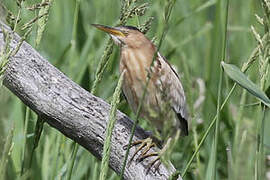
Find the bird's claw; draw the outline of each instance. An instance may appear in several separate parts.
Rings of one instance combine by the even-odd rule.
[[[158,152],[148,153],[147,155],[148,150],[147,152],[143,154],[144,153],[140,154],[140,156],[135,160],[138,162],[140,162],[149,157],[154,156],[159,156],[159,153]]]
[[[159,168],[160,164],[161,166],[160,156],[157,157],[157,158],[150,163],[147,167],[146,175],[147,174],[148,174],[152,167],[154,167],[154,172],[156,172]]]
[[[140,145],[136,150],[135,152],[130,159],[128,163],[128,166],[130,166],[132,161],[133,161],[136,155],[141,151],[140,155],[136,158],[136,163],[142,162],[145,159],[150,157],[157,156],[153,161],[151,161],[147,167],[147,172],[148,174],[150,170],[153,166],[155,171],[158,169],[161,163],[160,160],[160,153],[158,152],[153,152],[149,153],[149,150],[154,147],[157,146],[156,144],[151,137],[148,137],[148,138],[141,140],[136,141],[131,144],[131,147],[138,145]],[[126,150],[128,146],[124,146],[124,147]]]

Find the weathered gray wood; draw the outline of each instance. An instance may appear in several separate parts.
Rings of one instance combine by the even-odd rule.
[[[9,89],[17,96],[28,106],[39,115],[44,117],[47,123],[61,132],[65,135],[78,143],[100,159],[102,155],[102,150],[105,137],[105,131],[110,109],[110,105],[100,98],[94,96],[82,88],[67,77],[45,59],[27,43],[25,41],[16,55],[11,58],[4,74],[4,85]],[[110,163],[110,167],[119,174],[124,157],[125,151],[122,147],[128,143],[133,122],[124,114],[119,111],[117,113],[117,122],[114,129],[112,137],[112,143]],[[153,158],[149,158],[141,163],[132,162],[130,166],[127,167],[124,175],[125,179],[167,179],[171,173],[176,170],[172,165],[169,171],[164,165],[160,166],[159,172],[155,172],[151,171],[146,175],[146,167]],[[137,127],[134,138],[134,140],[145,138],[147,134],[142,128]],[[12,49],[17,45],[20,38],[18,35],[14,34],[13,40],[10,45]],[[0,49],[3,49],[4,43],[2,30],[0,30]],[[0,23],[6,29],[10,29],[1,22]],[[134,148],[132,148],[130,154],[134,154]]]

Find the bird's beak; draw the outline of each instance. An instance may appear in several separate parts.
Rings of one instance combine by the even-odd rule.
[[[102,25],[96,24],[92,24],[93,26],[101,30],[110,34],[111,35],[118,37],[120,36],[125,37],[125,35],[122,31],[117,28],[110,27]]]

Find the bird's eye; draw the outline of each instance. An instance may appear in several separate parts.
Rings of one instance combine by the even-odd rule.
[[[124,30],[121,32],[126,36],[128,36],[128,31]]]

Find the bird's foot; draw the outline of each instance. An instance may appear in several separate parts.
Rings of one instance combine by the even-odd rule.
[[[139,152],[141,152],[137,158],[136,159],[137,164],[147,158],[155,156],[155,158],[151,161],[147,167],[147,173],[149,172],[152,167],[154,167],[155,172],[159,167],[161,163],[160,160],[162,150],[158,152],[150,152],[149,154],[149,150],[154,147],[161,147],[160,142],[159,142],[153,137],[148,137],[148,138],[141,140],[136,141],[131,144],[131,147],[140,145],[132,156],[128,163],[128,166],[130,166],[131,162],[134,160],[136,155],[138,155]]]

